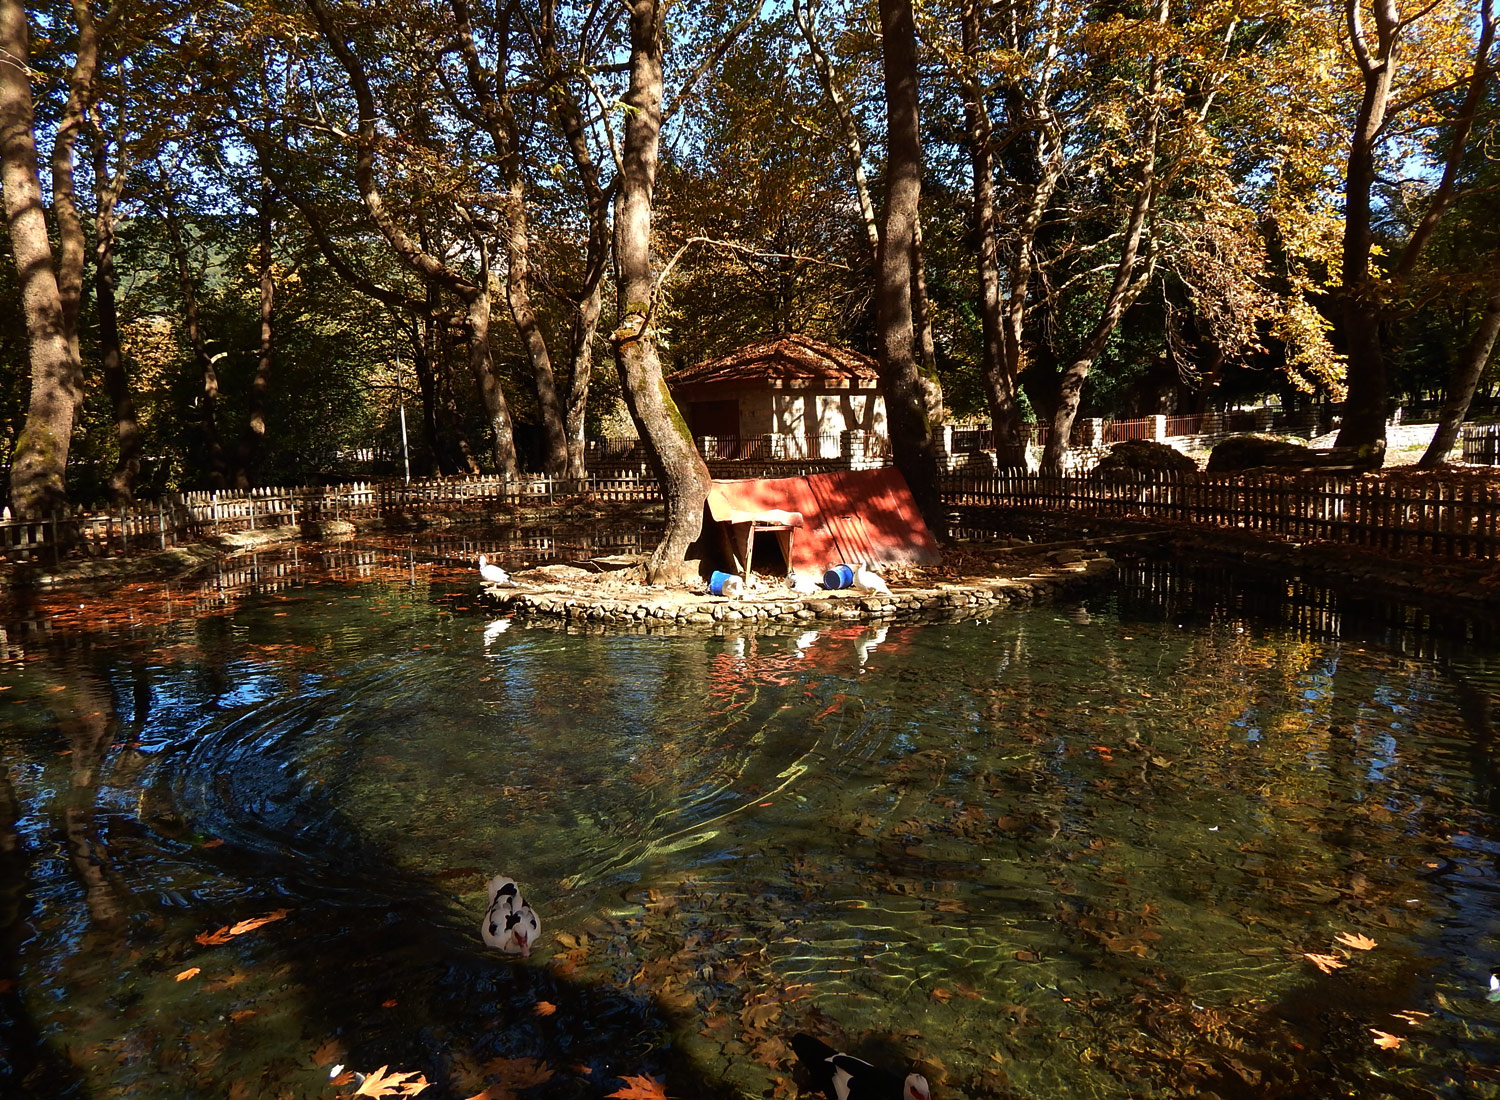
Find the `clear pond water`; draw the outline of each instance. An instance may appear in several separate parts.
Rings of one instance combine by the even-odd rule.
[[[1413,614],[1366,626],[1317,599],[1278,622],[1255,617],[1247,592],[1288,607],[1289,583],[1232,585],[1140,565],[1098,600],[956,623],[768,632],[580,634],[492,619],[473,605],[473,580],[377,550],[263,559],[200,585],[54,595],[11,613],[0,669],[0,1043],[0,1092],[53,1097],[348,1097],[357,1081],[329,1070],[421,1072],[432,1096],[601,1097],[649,1075],[673,1098],[796,1095],[785,1038],[809,1029],[895,1068],[917,1063],[943,1098],[1500,1096],[1500,1005],[1489,1000],[1491,966],[1500,965],[1494,722],[1500,662],[1481,640],[1413,634]],[[487,879],[510,873],[542,915],[541,946],[526,960],[496,956],[478,938]]]

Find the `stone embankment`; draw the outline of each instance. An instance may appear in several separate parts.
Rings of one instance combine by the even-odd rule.
[[[481,596],[491,608],[524,618],[581,623],[657,626],[704,626],[745,622],[794,624],[821,621],[931,621],[977,617],[1005,608],[1045,603],[1061,598],[1084,596],[1114,574],[1114,562],[1098,550],[1064,549],[1033,559],[996,565],[993,572],[938,577],[917,570],[893,581],[890,595],[841,590],[798,595],[778,579],[738,597],[712,596],[703,585],[654,588],[632,582],[620,573],[595,573],[581,567],[552,565],[513,575],[510,587],[484,586]]]

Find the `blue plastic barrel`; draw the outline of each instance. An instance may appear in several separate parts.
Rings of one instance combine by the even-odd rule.
[[[717,595],[731,594],[743,584],[740,578],[733,574],[717,570],[712,573],[710,580],[710,590],[712,594]],[[726,586],[729,590],[726,594]]]
[[[853,569],[845,564],[837,564],[830,567],[823,575],[823,584],[826,589],[834,590],[846,588],[852,585],[854,573]]]

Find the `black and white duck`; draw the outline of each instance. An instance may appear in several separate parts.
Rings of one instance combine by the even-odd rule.
[[[490,903],[481,927],[482,937],[485,943],[506,953],[528,956],[540,932],[540,922],[538,916],[521,895],[515,881],[506,875],[496,875],[487,886]]]
[[[791,1045],[799,1060],[811,1074],[814,1083],[829,1100],[931,1100],[930,1088],[924,1075],[912,1073],[903,1078],[850,1055],[838,1051],[822,1041],[803,1033],[792,1036]]]

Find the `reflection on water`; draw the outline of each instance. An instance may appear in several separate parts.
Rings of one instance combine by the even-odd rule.
[[[421,1069],[443,1095],[603,1096],[627,1073],[665,1077],[669,1096],[792,1094],[784,1037],[810,1027],[893,1063],[919,1059],[942,1097],[1494,1096],[1499,1007],[1485,998],[1497,951],[1495,778],[1491,726],[1500,662],[1473,641],[1402,646],[1339,621],[1268,627],[1147,566],[1127,573],[1119,599],[948,624],[727,633],[570,633],[461,611],[474,581],[457,571],[446,589],[399,556],[349,549],[336,581],[280,585],[266,569],[258,596],[191,619],[199,596],[100,614],[108,629],[49,637],[35,628],[0,672],[6,770],[0,788],[0,858],[24,888],[0,892],[0,1006],[11,1076],[48,1095],[334,1095],[326,1067]],[[476,935],[486,881],[510,873],[543,917],[543,944],[524,962],[487,952]]]

